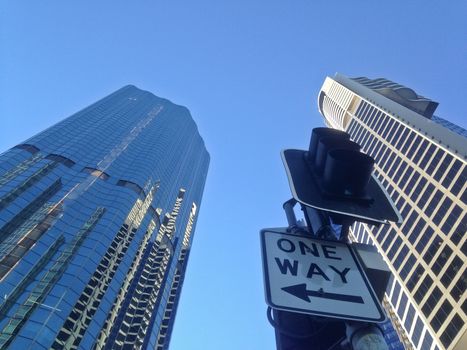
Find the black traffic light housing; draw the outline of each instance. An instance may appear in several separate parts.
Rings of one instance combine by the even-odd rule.
[[[373,158],[361,152],[358,144],[350,140],[350,135],[342,131],[329,128],[315,128],[312,132],[309,149],[308,151],[290,149],[282,151],[281,155],[288,177],[291,190],[294,198],[303,205],[326,211],[335,219],[340,219],[344,216],[360,221],[376,224],[401,221],[400,215],[385,190],[371,173],[374,165]]]
[[[304,155],[305,160],[314,179],[318,184],[323,196],[344,200],[359,201],[363,203],[371,203],[372,199],[366,192],[366,188],[370,178],[374,163],[374,159],[365,154],[360,152],[360,145],[350,140],[349,134],[339,130],[327,128],[315,128],[312,132],[309,149]]]

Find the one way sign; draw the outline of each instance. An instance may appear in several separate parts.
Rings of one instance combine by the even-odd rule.
[[[381,322],[385,320],[385,314],[350,245],[342,242],[318,239],[281,232],[276,229],[263,229],[261,233],[262,257],[266,296],[267,304],[275,309],[309,314],[326,317],[374,322]]]

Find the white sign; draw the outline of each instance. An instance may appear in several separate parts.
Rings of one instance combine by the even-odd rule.
[[[266,230],[261,230],[261,239],[266,298],[268,305],[275,309],[310,314],[327,317],[375,322],[381,322],[385,320],[385,314],[353,251],[348,244],[337,241],[324,240],[291,234]]]

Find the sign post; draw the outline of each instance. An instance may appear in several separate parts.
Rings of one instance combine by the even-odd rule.
[[[401,222],[401,217],[385,190],[371,174],[375,159],[359,151],[361,146],[350,140],[350,135],[343,131],[326,128],[315,128],[312,132],[308,151],[300,150],[283,150],[282,157],[293,198],[284,204],[289,227],[285,229],[265,229],[261,231],[261,238],[264,278],[269,321],[275,327],[277,349],[312,349],[321,350],[333,348],[345,342],[354,350],[366,349],[368,344],[373,349],[388,350],[382,332],[375,324],[386,319],[383,309],[354,251],[348,241],[348,231],[353,222],[360,221],[374,225],[387,224],[391,221]],[[292,208],[297,202],[301,204],[307,228],[299,227]],[[339,241],[333,239],[336,235],[332,225],[341,225]],[[346,329],[342,337],[342,325]]]
[[[385,320],[385,315],[375,294],[363,270],[350,245],[342,242],[318,239],[265,229],[261,231],[261,239],[266,298],[268,305],[275,309],[326,317],[358,321],[381,322]]]

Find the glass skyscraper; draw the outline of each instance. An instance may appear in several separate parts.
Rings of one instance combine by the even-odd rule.
[[[394,276],[388,287],[384,304],[390,317],[406,348],[427,350],[442,349],[467,349],[466,257],[467,253],[467,180],[467,132],[462,128],[433,115],[438,104],[416,93],[411,89],[385,79],[369,79],[364,77],[351,79],[337,73],[333,78],[326,78],[318,98],[319,110],[328,126],[347,131],[355,141],[362,145],[362,150],[375,158],[375,173],[392,198],[403,217],[403,223],[376,227],[361,223],[353,225],[352,231],[354,238],[360,242],[374,244],[387,262]]]
[[[164,349],[168,346],[208,169],[209,155],[188,110],[133,86],[126,86],[0,155],[0,348],[23,349],[130,349],[147,348]]]

